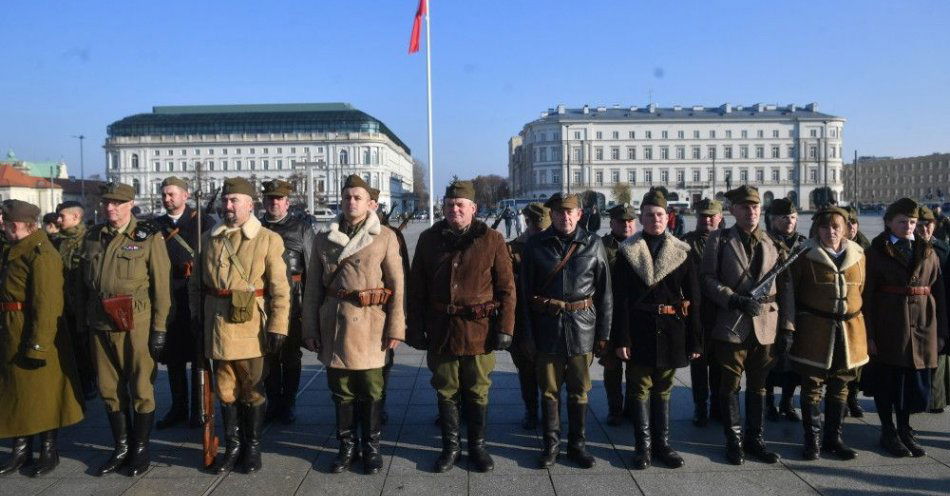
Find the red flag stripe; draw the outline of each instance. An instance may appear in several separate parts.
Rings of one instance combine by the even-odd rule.
[[[422,18],[427,14],[427,0],[420,0],[414,20],[412,30],[409,46],[409,53],[411,54],[419,51],[420,45],[420,39]]]

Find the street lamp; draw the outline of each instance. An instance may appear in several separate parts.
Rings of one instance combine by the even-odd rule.
[[[84,142],[85,136],[82,134],[78,135],[74,135],[71,137],[78,139],[80,144],[80,154],[81,194],[81,202],[85,208],[84,166]]]

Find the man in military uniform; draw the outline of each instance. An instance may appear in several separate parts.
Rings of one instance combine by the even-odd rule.
[[[515,331],[512,345],[508,351],[517,370],[522,398],[525,406],[525,415],[522,421],[522,427],[527,430],[533,430],[537,428],[539,403],[538,399],[539,393],[536,369],[533,357],[525,353],[521,341],[525,338],[526,332],[523,327],[522,311],[519,306],[516,316]],[[522,209],[527,226],[524,233],[508,243],[516,286],[519,284],[519,273],[524,249],[528,239],[532,236],[546,229],[550,226],[549,210],[540,203],[531,203]],[[518,306],[524,302],[518,299]]]
[[[97,471],[97,475],[112,473],[127,463],[132,477],[148,470],[150,461],[148,448],[155,407],[153,386],[156,372],[155,362],[165,346],[166,326],[171,304],[170,279],[170,262],[165,244],[154,224],[139,221],[132,216],[134,190],[130,185],[109,182],[101,188],[102,212],[108,221],[91,228],[85,237],[84,245],[87,323],[90,331],[100,393],[105,404],[115,444],[112,456]],[[131,405],[133,412],[131,422],[131,449],[129,445],[128,410]]]
[[[617,357],[613,350],[608,350],[599,358],[599,363],[604,367],[603,376],[603,381],[608,403],[608,415],[606,421],[608,425],[617,426],[621,424],[624,416],[633,417],[632,382],[629,377],[632,368],[627,365],[627,395],[623,394],[624,362]],[[610,217],[610,232],[602,236],[602,240],[607,256],[608,264],[612,275],[614,269],[618,251],[621,243],[636,233],[636,209],[629,205],[617,205],[606,211]]]
[[[190,307],[193,316],[198,315],[202,304],[206,319],[191,324],[202,333],[204,355],[214,363],[215,387],[221,406],[226,445],[224,453],[211,469],[219,473],[231,472],[240,458],[245,473],[252,473],[261,469],[261,438],[266,399],[263,382],[265,371],[265,353],[276,354],[281,350],[287,335],[290,309],[290,289],[283,257],[285,250],[281,236],[263,226],[253,213],[256,190],[248,180],[239,177],[226,179],[221,192],[223,219],[202,237],[202,252],[199,257],[201,280],[193,277],[189,282]]]
[[[586,451],[586,429],[587,396],[591,386],[589,371],[595,352],[599,357],[605,350],[610,333],[613,300],[607,256],[600,238],[578,225],[582,214],[579,196],[556,193],[545,203],[551,209],[552,227],[528,240],[524,252],[520,277],[520,293],[527,336],[524,343],[527,352],[535,356],[540,389],[543,397],[542,410],[544,434],[544,446],[539,462],[542,467],[550,467],[559,455],[560,439],[559,407],[561,386],[566,384],[568,393],[568,457],[583,468],[592,468],[596,459]]]
[[[797,422],[802,421],[792,403],[795,391],[801,381],[800,376],[792,370],[788,357],[793,338],[791,333],[782,332],[776,337],[775,354],[775,361],[766,381],[766,414],[769,420],[776,421],[783,417],[787,420]],[[769,227],[767,233],[776,245],[782,260],[808,238],[797,232],[798,211],[790,199],[780,198],[772,201],[768,208],[767,222]],[[773,391],[775,387],[781,387],[782,393],[779,407],[775,406]]]
[[[871,247],[871,243],[864,233],[859,230],[859,213],[855,207],[850,206],[846,208],[849,214],[848,219],[848,226],[849,230],[848,234],[848,238],[857,243],[865,250]]]
[[[287,276],[291,290],[290,320],[288,337],[279,353],[268,360],[266,377],[267,405],[265,421],[276,419],[286,425],[295,422],[295,404],[301,376],[301,345],[301,308],[315,235],[312,218],[304,213],[290,213],[290,196],[293,191],[293,184],[280,180],[274,180],[263,183],[264,206],[266,213],[260,220],[262,225],[280,235],[283,241],[285,250],[283,256],[287,269]]]
[[[58,205],[56,209],[58,223],[60,230],[55,244],[63,261],[64,277],[64,313],[62,321],[71,338],[84,398],[91,401],[98,393],[95,375],[95,367],[90,354],[90,338],[86,323],[86,309],[85,284],[83,278],[83,243],[86,233],[86,228],[83,222],[84,209],[79,202],[68,201]]]
[[[735,225],[726,230],[720,230],[710,235],[705,247],[701,275],[706,307],[716,306],[716,322],[711,335],[714,353],[722,368],[720,396],[728,460],[737,465],[744,463],[744,454],[768,463],[777,463],[779,456],[767,449],[763,438],[764,430],[765,380],[774,360],[773,346],[777,331],[794,329],[794,302],[792,292],[774,283],[763,301],[755,301],[748,293],[770,269],[779,262],[779,251],[759,226],[760,198],[757,189],[744,185],[725,193],[731,204],[730,211],[736,219]],[[744,372],[746,376],[746,421],[744,437],[740,421],[738,397],[739,383]]]
[[[710,335],[715,324],[715,306],[705,305],[699,319],[703,333],[704,352],[700,357],[690,361],[691,387],[694,404],[693,424],[701,427],[707,425],[710,418],[721,420],[719,405],[719,386],[721,378],[721,368],[712,354],[710,343]],[[718,230],[722,219],[722,202],[705,198],[693,205],[696,215],[696,228],[684,236],[683,241],[690,245],[691,249],[689,259],[698,275],[701,269],[704,249],[710,234]]]
[[[931,413],[943,413],[948,404],[950,397],[950,346],[945,344],[944,349],[937,349],[937,366],[931,370],[931,392],[927,409]],[[915,233],[921,240],[930,243],[940,263],[941,272],[946,276],[950,257],[950,245],[944,241],[934,236],[934,232],[936,228],[936,218],[933,211],[922,204],[919,209],[919,217]]]
[[[864,412],[858,398],[860,391],[861,375],[862,367],[856,367],[856,379],[848,383],[847,409],[846,414],[856,418],[863,418]],[[871,248],[871,242],[859,228],[859,212],[854,206],[847,207],[848,217],[848,239],[857,243],[866,252]]]
[[[355,456],[358,425],[362,432],[361,453],[365,473],[377,473],[383,466],[380,451],[381,427],[381,405],[384,386],[383,369],[388,354],[405,339],[404,298],[404,275],[398,239],[392,230],[383,228],[377,215],[371,208],[375,203],[370,196],[369,186],[358,175],[350,175],[342,186],[342,212],[327,230],[318,234],[312,273],[307,285],[304,308],[304,343],[308,349],[318,353],[321,362],[326,366],[328,384],[336,408],[337,436],[340,442],[339,452],[331,470],[335,474],[348,470]]]
[[[407,343],[415,348],[427,350],[427,364],[432,373],[431,383],[437,394],[443,446],[435,467],[436,473],[450,470],[460,456],[458,396],[465,406],[468,431],[468,455],[476,470],[483,472],[493,470],[494,464],[484,445],[491,372],[495,363],[494,350],[504,350],[510,347],[514,330],[516,296],[510,257],[502,234],[474,218],[477,209],[474,187],[470,181],[455,181],[447,188],[443,200],[443,219],[420,235],[415,252],[408,285],[408,320]]]
[[[156,429],[161,430],[188,421],[190,428],[197,428],[200,424],[199,410],[202,393],[198,387],[197,368],[191,367],[190,419],[189,410],[188,363],[196,359],[195,342],[196,338],[192,333],[187,284],[192,272],[199,234],[197,211],[187,205],[189,194],[188,184],[183,180],[173,176],[165,179],[161,184],[162,202],[167,214],[157,217],[154,222],[160,229],[165,242],[171,264],[171,283],[173,303],[172,319],[167,332],[166,346],[158,361],[166,364],[172,403],[169,411],[156,424]],[[201,220],[202,232],[210,229],[215,221],[205,214]]]

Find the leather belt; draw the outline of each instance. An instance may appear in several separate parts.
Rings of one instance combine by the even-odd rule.
[[[298,283],[302,282],[302,274],[292,274],[289,281]]]
[[[370,306],[383,305],[387,304],[393,293],[393,291],[387,288],[372,288],[374,289],[356,290],[348,290],[344,289],[328,290],[329,294],[337,299],[350,301],[362,307]]]
[[[877,288],[879,292],[898,295],[909,296],[916,296],[931,295],[931,288],[928,286],[896,286],[882,285]]]
[[[464,305],[446,304],[438,302],[432,302],[431,305],[438,312],[453,316],[462,316],[474,319],[479,319],[489,317],[494,311],[500,307],[500,302],[492,301],[471,305]]]
[[[25,306],[24,302],[0,302],[0,312],[15,312],[24,310]]]
[[[227,298],[232,295],[233,291],[229,289],[225,289],[205,288],[205,294],[209,296],[221,298]],[[267,293],[265,289],[255,289],[254,292],[256,297],[264,297]]]
[[[842,322],[848,321],[862,314],[860,310],[859,311],[843,314],[839,314],[825,311],[813,308],[800,302],[796,303],[796,308],[803,312],[831,320]]]
[[[659,304],[638,304],[636,307],[639,311],[648,312],[652,314],[672,316],[673,315],[681,315],[685,316],[688,315],[688,308],[690,304],[688,300],[684,300],[679,304],[675,305]]]
[[[561,312],[575,312],[591,308],[594,304],[592,298],[585,298],[580,300],[570,301],[566,301],[534,295],[530,297],[530,302],[534,310],[540,312],[548,312],[556,315]]]

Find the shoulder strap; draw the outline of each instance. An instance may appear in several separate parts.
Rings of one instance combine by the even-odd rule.
[[[238,271],[244,281],[250,285],[249,276],[236,254],[236,251],[227,234],[222,237],[224,247],[228,253],[230,261]]]
[[[561,260],[547,276],[543,284],[540,289],[542,292],[547,289],[554,279],[563,269],[576,251],[579,243],[573,242],[564,256]]]
[[[194,258],[195,254],[194,251],[186,241],[181,237],[179,233],[180,229],[176,227],[169,232],[166,239],[173,239],[183,248],[187,251],[190,257]]]
[[[325,287],[329,288],[339,275],[343,267],[352,259],[354,255],[350,255],[350,256],[343,259],[339,261],[335,269],[331,275],[329,281]]]

